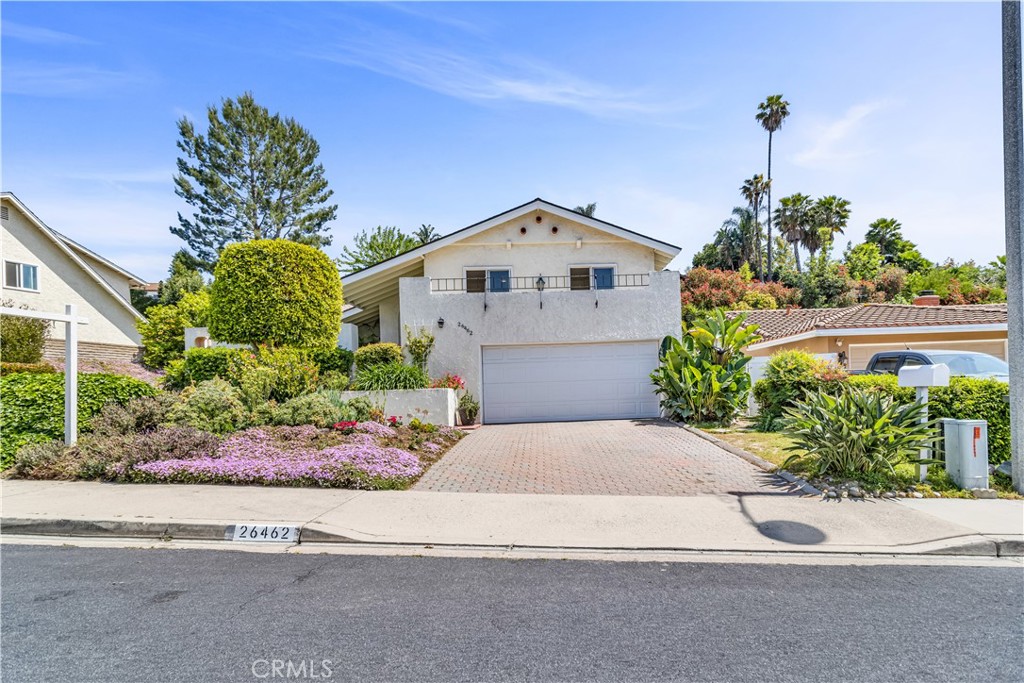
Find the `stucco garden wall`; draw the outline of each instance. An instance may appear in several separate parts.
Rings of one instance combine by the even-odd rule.
[[[383,392],[355,391],[339,392],[343,401],[359,397],[365,397],[375,404],[383,404],[384,416],[401,416],[407,425],[413,418],[417,418],[422,422],[444,426],[454,426],[458,400],[455,390],[450,389],[421,389],[417,390],[400,390]]]
[[[678,271],[650,272],[650,286],[593,291],[514,291],[506,293],[431,293],[429,277],[400,279],[401,321],[415,330],[424,327],[435,335],[435,347],[429,361],[429,373],[434,377],[450,372],[462,375],[470,392],[478,399],[482,396],[481,371],[482,345],[585,343],[647,340],[658,342],[665,336],[680,334],[681,314]],[[438,326],[438,318],[445,318],[444,328]]]
[[[9,205],[9,219],[2,222],[2,251],[4,260],[26,263],[38,266],[39,291],[26,291],[4,287],[0,298],[12,300],[15,306],[26,305],[33,310],[63,313],[65,304],[77,304],[79,315],[88,319],[88,324],[79,326],[79,339],[83,342],[107,345],[138,347],[141,338],[135,328],[136,317],[36,227],[25,218],[16,207]],[[55,325],[52,332],[52,340],[64,340],[64,325]]]

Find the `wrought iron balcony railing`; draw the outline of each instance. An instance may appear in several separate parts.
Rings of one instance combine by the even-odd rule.
[[[430,282],[431,292],[501,293],[516,291],[587,291],[649,286],[649,274],[625,274],[581,276],[579,275],[494,277],[489,273],[487,277],[463,278],[432,278]]]

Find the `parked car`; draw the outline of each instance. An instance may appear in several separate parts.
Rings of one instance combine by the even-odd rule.
[[[950,368],[950,375],[1009,381],[1009,369],[1006,362],[994,356],[978,352],[947,350],[932,350],[924,351],[908,349],[897,351],[888,351],[876,353],[870,360],[866,369],[862,371],[854,371],[854,374],[898,374],[901,367],[918,365],[945,364]]]

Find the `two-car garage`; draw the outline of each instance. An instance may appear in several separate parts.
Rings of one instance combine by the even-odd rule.
[[[483,423],[496,423],[643,418],[658,417],[659,401],[649,376],[658,364],[658,343],[654,341],[612,343],[482,346]]]

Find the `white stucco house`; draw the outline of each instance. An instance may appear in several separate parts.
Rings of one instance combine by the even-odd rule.
[[[436,343],[428,364],[431,376],[458,372],[466,381],[467,389],[480,400],[483,423],[655,417],[660,409],[648,375],[657,365],[660,340],[680,333],[681,313],[678,272],[664,270],[680,248],[538,198],[366,269],[343,276],[345,301],[352,306],[342,318],[383,341],[404,343],[407,327],[415,333],[423,327],[435,335]]]
[[[140,339],[134,323],[142,317],[130,303],[130,288],[145,285],[145,281],[49,227],[11,192],[1,192],[0,197],[0,223],[2,230],[0,253],[3,263],[3,283],[1,299],[38,311],[63,313],[65,304],[76,304],[79,315],[88,319],[88,324],[79,326],[79,355],[84,360],[130,361],[139,351]],[[45,351],[46,358],[57,360],[64,356],[64,326],[55,325]]]

